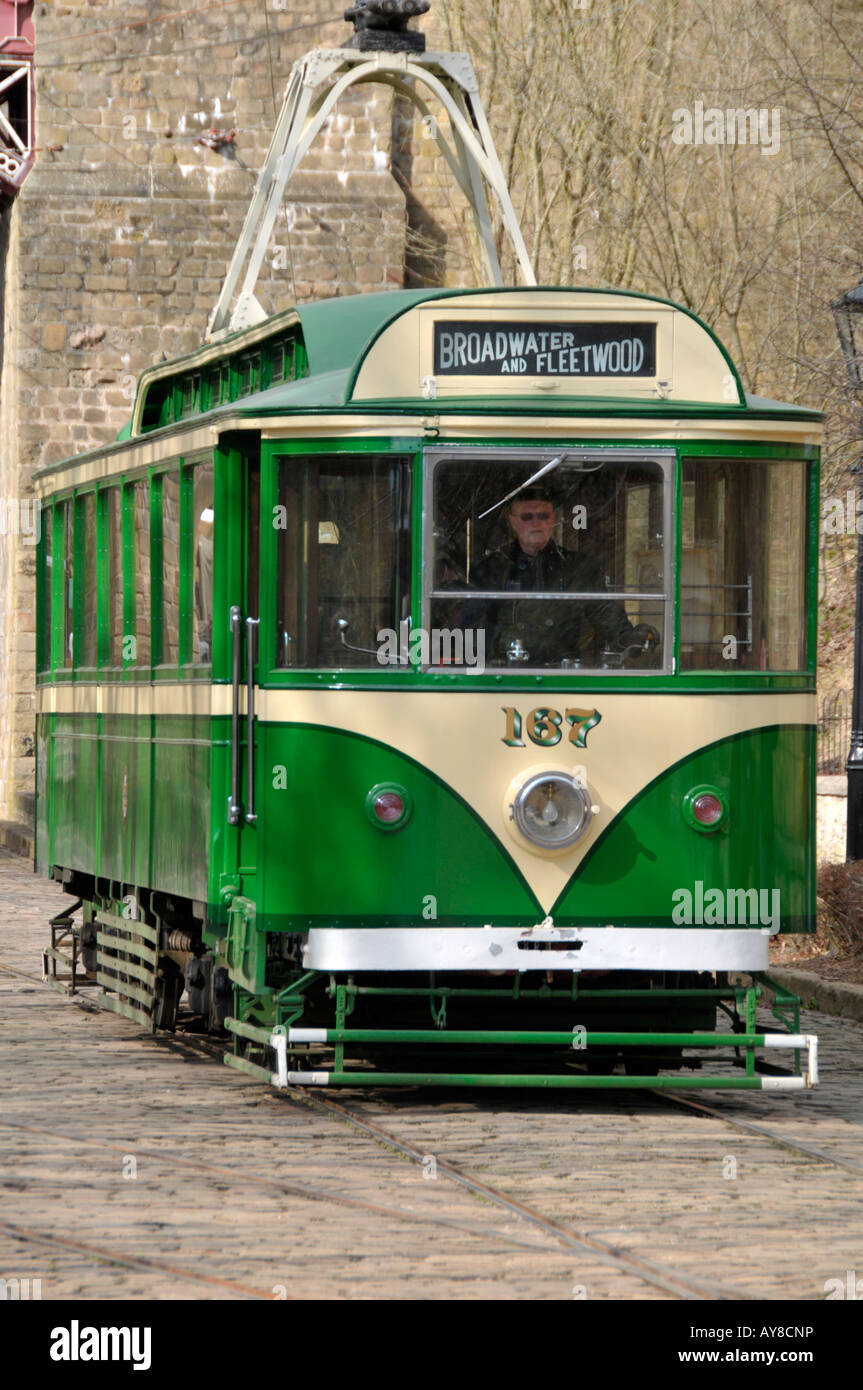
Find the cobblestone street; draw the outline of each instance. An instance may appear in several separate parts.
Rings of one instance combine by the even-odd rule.
[[[4,1101],[0,1129],[0,1277],[40,1279],[43,1299],[179,1298],[662,1299],[671,1295],[596,1253],[567,1248],[555,1236],[457,1186],[445,1173],[407,1159],[312,1103],[276,1094],[169,1038],[143,1036],[133,1023],[62,998],[39,981],[48,917],[68,903],[55,885],[33,876],[26,862],[1,851],[0,1068]],[[826,1281],[863,1268],[863,1177],[648,1095],[406,1092],[333,1096],[427,1156],[446,1160],[562,1224],[574,1236],[589,1236],[661,1268],[699,1278],[739,1298],[823,1299]],[[814,1094],[695,1093],[715,1108],[859,1165],[863,1091],[859,1064],[863,1025],[809,1013],[803,1025],[822,1039],[822,1086]]]

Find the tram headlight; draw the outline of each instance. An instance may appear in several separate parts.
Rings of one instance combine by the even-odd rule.
[[[591,819],[591,804],[586,790],[568,774],[554,771],[537,773],[527,778],[517,791],[512,804],[512,817],[517,830],[529,843],[546,850],[564,849],[572,845],[586,833]]]

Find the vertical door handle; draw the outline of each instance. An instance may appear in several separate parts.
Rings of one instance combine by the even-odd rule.
[[[253,823],[257,821],[255,809],[254,764],[255,677],[257,629],[261,619],[246,617],[247,637],[247,809],[245,817],[246,822]]]
[[[230,611],[230,629],[232,637],[232,704],[231,727],[231,788],[228,807],[228,824],[233,826],[240,824],[241,812],[239,801],[239,722],[241,641],[242,623],[240,608],[233,605]]]

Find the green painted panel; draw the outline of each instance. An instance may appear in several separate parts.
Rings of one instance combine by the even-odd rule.
[[[245,830],[241,862],[249,860],[247,837],[256,838],[262,883],[244,875],[243,891],[257,902],[259,930],[301,930],[315,924],[528,924],[537,920],[538,906],[505,848],[461,799],[426,769],[382,744],[341,731],[304,726],[260,724],[257,731],[259,822]],[[593,848],[553,910],[557,924],[671,925],[676,891],[694,888],[779,891],[782,929],[811,930],[814,919],[814,732],[809,726],[758,730],[711,746],[664,773],[623,810]],[[223,809],[229,768],[225,742],[228,720],[158,718],[155,742],[148,737],[148,720],[103,717],[99,740],[94,719],[55,717],[56,736],[49,740],[51,716],[39,720],[38,856],[43,871],[56,863],[210,902],[215,915],[218,874],[228,869]],[[719,831],[707,834],[690,828],[680,810],[687,791],[709,783],[727,795],[731,812]],[[366,810],[367,793],[378,783],[397,783],[409,793],[413,812],[403,828],[385,833],[372,824]],[[211,807],[210,766],[214,753],[219,775]]]
[[[159,718],[153,750],[152,833],[152,884],[162,890],[205,901],[207,897],[209,846],[211,727],[209,716]]]
[[[96,717],[77,721],[83,736],[72,741],[75,780],[71,798],[72,834],[72,857],[63,861],[73,868],[86,869],[93,863],[98,841],[98,798],[94,793],[99,778],[99,747],[96,735]],[[71,721],[65,720],[67,739]]]
[[[95,849],[98,808],[98,745],[95,729],[95,719],[71,719],[56,715],[52,740],[52,862],[71,868],[90,869]]]
[[[424,768],[384,745],[342,732],[298,725],[261,725],[258,740],[260,778],[259,863],[264,866],[263,911],[258,918],[259,928],[297,930],[322,922],[332,926],[435,922],[422,916],[425,898],[435,897],[438,925],[536,922],[539,908],[508,855],[468,806]],[[370,823],[364,803],[371,788],[387,781],[402,785],[412,798],[413,812],[404,828],[387,834]]]
[[[728,919],[728,890],[778,891],[781,897],[759,899],[756,927],[779,906],[783,931],[814,931],[815,885],[814,728],[802,726],[759,730],[717,743],[676,765],[644,790],[608,828],[552,910],[556,924],[685,925],[671,920],[674,908],[685,909],[687,900],[671,896],[684,889],[691,893],[693,914],[697,911],[697,883],[703,884],[702,894],[717,888],[725,895],[723,913]],[[727,796],[729,815],[719,830],[707,833],[692,828],[685,821],[680,807],[691,788],[710,783]]]
[[[129,748],[128,770],[129,780],[128,831],[129,868],[125,876],[132,882],[139,885],[151,885],[150,849],[151,833],[152,766],[153,756],[151,734],[153,719],[148,716],[136,720],[136,743]]]
[[[52,811],[52,846],[53,862],[66,863],[66,857],[74,853],[73,831],[74,815],[74,763],[75,745],[73,740],[65,736],[62,730],[55,725],[52,740],[52,782],[51,789]]]
[[[49,874],[51,865],[50,846],[51,807],[50,792],[52,778],[51,767],[52,758],[51,739],[52,715],[38,715],[36,721],[36,745],[35,868],[41,874]]]
[[[100,813],[101,849],[97,871],[101,876],[130,882],[129,865],[131,837],[129,823],[129,810],[133,803],[134,745],[130,740],[134,735],[134,718],[104,716],[102,720],[100,745],[101,753],[101,773],[97,784]]]
[[[209,863],[210,777],[210,717],[153,719],[149,716],[55,716],[53,738],[50,715],[39,721],[37,832],[39,869],[47,873],[54,864],[206,901]],[[151,733],[155,722],[158,729],[155,742]]]

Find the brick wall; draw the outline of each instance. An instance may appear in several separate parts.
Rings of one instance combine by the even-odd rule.
[[[218,294],[269,139],[292,62],[310,48],[337,46],[349,35],[338,4],[281,0],[219,4],[214,0],[56,0],[35,5],[38,163],[0,226],[0,283],[5,284],[0,392],[0,498],[8,504],[29,497],[33,469],[112,439],[128,417],[136,376],[147,364],[197,347]],[[461,283],[470,268],[451,190],[430,144],[382,87],[365,87],[348,94],[300,169],[258,285],[258,298],[270,312],[307,299],[420,283]],[[0,534],[0,819],[21,819],[31,812],[35,619],[34,550],[18,535]],[[212,128],[236,132],[234,145],[219,152],[196,143],[196,137]],[[395,130],[395,179],[389,166]]]

